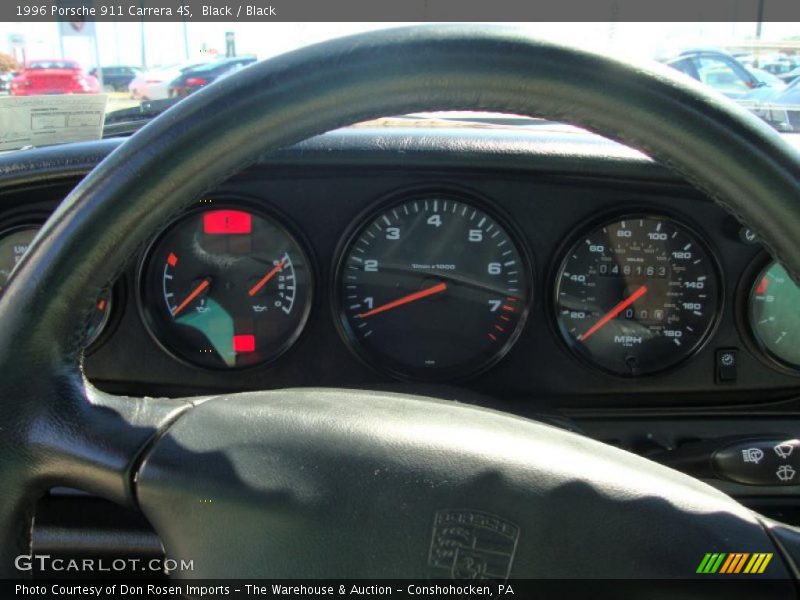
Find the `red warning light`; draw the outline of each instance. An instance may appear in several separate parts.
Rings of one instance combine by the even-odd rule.
[[[174,253],[170,252],[167,258],[167,261],[168,265],[174,267],[178,262],[178,258]]]
[[[767,276],[764,276],[760,282],[757,288],[756,292],[758,295],[762,295],[766,294],[769,283],[769,280]]]
[[[233,348],[234,352],[241,353],[251,352],[255,351],[255,335],[233,335]]]
[[[224,235],[239,234],[250,234],[252,230],[252,216],[248,212],[233,210],[217,210],[204,213],[203,218],[203,226],[205,234],[220,234]]]

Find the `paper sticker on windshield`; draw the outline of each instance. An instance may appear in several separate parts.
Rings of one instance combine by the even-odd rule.
[[[28,146],[44,146],[61,143],[99,139],[102,133],[107,100],[107,94],[89,94],[85,95],[57,95],[18,97],[0,97],[0,151],[22,148]]]

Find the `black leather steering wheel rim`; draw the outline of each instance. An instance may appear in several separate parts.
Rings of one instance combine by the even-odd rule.
[[[150,451],[169,424],[197,401],[129,401],[104,395],[84,381],[80,369],[84,317],[101,287],[116,276],[157,229],[185,205],[264,153],[340,126],[380,116],[430,110],[485,110],[539,116],[579,125],[642,150],[680,174],[753,229],[767,248],[800,282],[800,246],[795,242],[800,228],[800,160],[778,134],[752,115],[665,68],[635,67],[592,53],[532,40],[512,30],[458,25],[405,28],[365,34],[309,47],[250,67],[187,98],[135,134],[82,181],[55,212],[13,276],[0,303],[0,356],[6,375],[0,385],[7,408],[0,417],[4,437],[0,443],[0,473],[11,491],[0,499],[0,572],[10,572],[11,557],[26,550],[32,500],[53,484],[78,487],[136,506],[135,483],[143,464],[159,464]],[[748,535],[756,535],[745,513],[729,508]],[[336,411],[332,402],[311,402],[318,411]]]

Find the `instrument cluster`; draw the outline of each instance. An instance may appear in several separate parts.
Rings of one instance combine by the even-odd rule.
[[[228,371],[255,369],[279,360],[302,336],[313,311],[328,311],[345,348],[376,371],[401,380],[451,382],[467,380],[496,366],[525,334],[535,301],[541,301],[563,348],[581,366],[607,377],[640,378],[679,369],[712,338],[725,306],[734,306],[751,349],[769,368],[800,376],[800,289],[780,265],[762,254],[741,278],[742,298],[727,302],[719,254],[703,231],[682,214],[638,209],[599,213],[566,235],[553,263],[543,269],[545,286],[537,285],[534,231],[526,230],[493,200],[462,190],[433,188],[396,193],[376,201],[342,234],[331,265],[318,265],[306,233],[282,213],[255,199],[230,195],[200,202],[158,232],[137,264],[135,285],[136,309],[145,328],[168,357],[201,370]],[[0,291],[41,227],[43,216],[32,215],[0,224]],[[122,302],[112,286],[100,294],[87,327],[87,354],[104,344]]]

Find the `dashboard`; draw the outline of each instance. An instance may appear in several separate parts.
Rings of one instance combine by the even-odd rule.
[[[746,229],[710,200],[636,152],[584,133],[520,132],[475,130],[397,131],[358,129],[330,133],[260,161],[197,200],[159,229],[97,300],[87,319],[86,375],[96,386],[114,393],[167,396],[306,386],[413,388],[440,386],[491,397],[521,412],[565,408],[757,405],[794,397],[800,384],[800,291]],[[65,147],[55,166],[45,152],[40,159],[43,178],[6,188],[0,196],[0,286],[40,225],[85,172],[120,142],[107,140]]]

